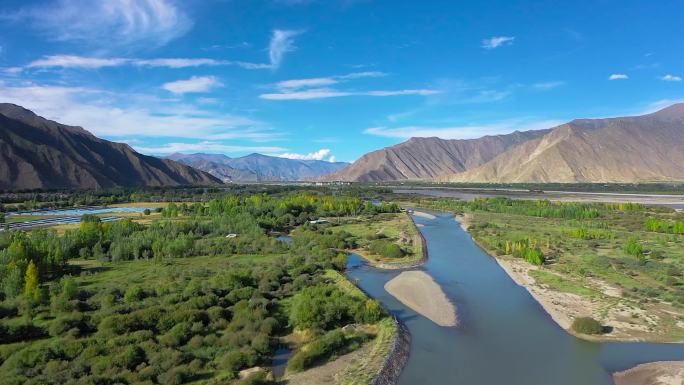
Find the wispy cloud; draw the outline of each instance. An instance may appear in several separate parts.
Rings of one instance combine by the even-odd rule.
[[[438,137],[444,139],[468,139],[477,138],[487,135],[497,135],[510,133],[517,130],[521,131],[545,129],[553,127],[563,123],[559,121],[551,120],[534,121],[532,120],[522,120],[516,119],[481,125],[471,125],[443,127],[409,126],[393,128],[383,127],[372,127],[364,130],[364,133],[376,136],[405,139],[413,137]]]
[[[682,80],[683,79],[679,76],[668,74],[660,78],[662,79],[660,80],[674,82],[678,82]]]
[[[30,109],[42,116],[70,125],[83,126],[98,136],[117,137],[139,136],[144,137],[171,137],[216,140],[238,139],[256,141],[266,141],[282,137],[282,133],[274,131],[262,122],[246,117],[220,112],[208,111],[185,104],[137,94],[114,94],[101,90],[79,87],[64,87],[40,85],[7,85],[0,82],[0,93],[3,102],[18,104]]]
[[[215,76],[194,76],[186,80],[180,80],[163,84],[162,88],[163,88],[175,94],[196,93],[200,93],[207,92],[214,88],[222,86],[222,84]]]
[[[111,0],[103,1],[81,0],[59,0],[50,4],[27,7],[13,14],[5,14],[3,18],[20,22],[27,22],[35,29],[43,33],[50,40],[78,42],[105,48],[116,46],[128,46],[135,45],[149,47],[149,45],[161,46],[189,31],[193,24],[189,17],[170,0]]]
[[[270,100],[304,100],[352,96],[373,96],[378,97],[404,95],[431,95],[441,92],[437,90],[423,89],[384,90],[364,91],[341,91],[330,89],[320,88],[322,89],[310,89],[298,91],[288,91],[277,93],[268,93],[260,95],[260,98]]]
[[[283,153],[276,156],[289,159],[310,160],[323,160],[331,162],[335,162],[335,156],[331,155],[331,150],[327,148],[323,148],[319,150],[311,153],[306,154],[290,153]]]
[[[153,59],[137,59],[132,61],[133,64],[140,66],[158,67],[175,68],[180,68],[204,66],[212,66],[230,64],[228,61],[223,61],[207,58],[157,58]]]
[[[287,80],[276,83],[276,87],[282,89],[294,89],[314,87],[323,87],[333,85],[341,82],[355,79],[386,76],[388,74],[378,71],[370,71],[366,72],[358,72],[334,76],[313,78],[295,79]]]
[[[369,90],[365,91],[351,90],[343,90],[327,87],[352,80],[366,78],[386,76],[388,74],[377,71],[368,71],[366,72],[357,72],[348,74],[314,78],[293,79],[281,81],[275,84],[278,92],[260,94],[260,98],[270,100],[302,100],[319,99],[352,96],[373,96],[380,97],[385,96],[408,95],[431,95],[441,91],[430,89],[410,89],[388,90]]]
[[[47,68],[51,67],[68,68],[79,68],[94,69],[98,68],[119,66],[127,63],[130,60],[121,58],[102,58],[86,57],[71,55],[54,55],[52,56],[47,56],[29,63],[25,68]]]
[[[207,58],[161,58],[143,59],[114,57],[106,58],[78,56],[79,55],[48,55],[40,59],[35,60],[24,66],[24,68],[77,68],[94,69],[127,65],[146,67],[155,67],[180,68],[206,66],[228,65],[235,64],[234,62]]]
[[[565,85],[567,83],[564,81],[549,81],[547,82],[542,82],[536,83],[532,85],[532,88],[540,91],[549,90],[560,87]]]
[[[497,48],[504,45],[510,45],[514,43],[515,37],[505,36],[496,36],[486,39],[482,39],[482,47],[486,49],[492,49]]]
[[[184,143],[186,142],[173,143],[169,143],[162,146],[133,146],[138,152],[149,154],[168,154],[180,152],[182,153],[191,152],[233,153],[244,152],[264,152],[269,153],[285,151],[285,148],[273,146],[246,146],[226,144],[221,142],[211,141],[200,141],[202,142]]]
[[[276,84],[278,88],[285,89],[292,89],[314,87],[329,86],[338,83],[338,80],[332,77],[323,77],[319,78],[297,79],[281,81]]]
[[[301,31],[287,30],[274,30],[269,46],[269,55],[271,66],[275,69],[279,68],[286,53],[291,52],[295,50],[294,41],[294,37],[302,33]]]
[[[628,75],[619,73],[614,73],[616,74],[611,74],[608,79],[611,80],[621,80],[628,79],[629,77]]]
[[[118,57],[92,57],[73,55],[49,55],[31,62],[23,67],[14,67],[10,69],[4,69],[4,72],[19,72],[23,69],[38,68],[44,69],[53,68],[73,68],[94,69],[127,65],[145,67],[185,68],[190,67],[209,66],[232,65],[252,70],[265,69],[278,69],[282,63],[286,53],[295,51],[294,37],[302,33],[301,31],[285,30],[274,30],[269,45],[269,63],[254,63],[237,60],[220,60],[209,58],[151,58],[147,59]],[[349,74],[347,78],[375,76],[376,72],[358,72],[360,73]],[[160,0],[145,0],[145,2],[164,2]],[[102,36],[103,40],[111,40],[111,38]]]

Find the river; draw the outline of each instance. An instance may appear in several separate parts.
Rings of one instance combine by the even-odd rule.
[[[514,282],[499,266],[494,259],[481,250],[450,214],[440,213],[435,220],[414,216],[427,242],[429,258],[421,268],[431,275],[457,307],[460,324],[456,327],[440,327],[405,306],[384,291],[383,285],[400,272],[375,269],[365,264],[359,256],[353,255],[349,258],[347,275],[364,290],[384,304],[390,311],[407,325],[412,337],[409,360],[399,380],[399,384],[514,385],[613,385],[611,373],[629,368],[644,362],[667,360],[684,360],[684,345],[640,343],[599,343],[585,341],[574,337],[559,327],[525,289]]]

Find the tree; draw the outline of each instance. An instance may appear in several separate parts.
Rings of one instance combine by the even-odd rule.
[[[590,317],[579,317],[574,319],[571,327],[575,332],[594,335],[603,333],[603,328],[601,324],[596,320]]]
[[[26,270],[25,277],[24,295],[28,298],[37,301],[40,299],[39,278],[38,270],[33,261],[30,261]]]
[[[6,275],[2,281],[2,289],[7,298],[11,298],[15,297],[21,294],[23,280],[22,275],[22,267],[13,262],[11,262],[8,267]]]

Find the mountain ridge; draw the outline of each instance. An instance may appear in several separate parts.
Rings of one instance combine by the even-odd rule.
[[[332,180],[366,182],[370,182],[390,180],[412,180],[429,179],[462,171],[482,164],[490,160],[505,149],[516,144],[543,135],[548,130],[535,130],[531,131],[515,131],[509,134],[499,135],[490,135],[475,139],[443,139],[435,137],[424,138],[420,137],[411,138],[404,142],[368,153],[348,167],[338,172],[322,177],[321,180]]]
[[[331,173],[347,166],[346,162],[330,162],[319,160],[307,160],[283,158],[254,153],[240,157],[233,158],[220,154],[209,154],[199,153],[189,154],[175,153],[167,157],[207,172],[225,181],[238,182],[283,181],[313,180],[323,175]]]
[[[23,107],[7,103],[0,103],[0,189],[77,188],[104,188],[124,186],[153,186],[208,185],[222,183],[217,179],[209,174],[174,161],[161,159],[137,153],[128,144],[108,141],[97,137],[82,127],[65,125],[42,117]]]
[[[679,103],[649,114],[614,118],[586,119],[577,119],[556,127],[543,137],[519,145],[509,149],[488,162],[473,169],[436,179],[443,181],[461,182],[620,182],[675,181],[684,180],[684,154],[681,150],[684,146],[684,103]]]

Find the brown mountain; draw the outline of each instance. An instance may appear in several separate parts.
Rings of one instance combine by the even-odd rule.
[[[98,138],[81,127],[67,126],[41,117],[28,110],[16,105],[0,103],[0,188],[5,190],[47,188],[103,188],[119,186],[168,186],[198,184],[205,185],[221,183],[218,179],[206,173],[174,161],[139,154],[126,144],[112,142]]]
[[[361,181],[359,182],[423,179],[429,179],[441,176],[453,174],[476,167],[492,159],[510,147],[544,135],[548,130],[521,132],[517,131],[507,135],[487,136],[478,139],[462,140],[447,140],[434,137],[428,138],[412,138],[405,142],[366,154],[351,165],[342,170],[323,177],[324,180]]]
[[[650,181],[684,181],[684,104],[676,104],[657,112],[641,116],[600,119],[583,119],[575,120],[557,127],[544,136],[515,146],[502,153],[490,161],[476,168],[448,177],[439,179],[460,182],[627,182]]]

